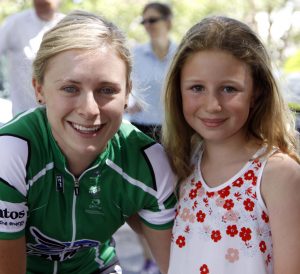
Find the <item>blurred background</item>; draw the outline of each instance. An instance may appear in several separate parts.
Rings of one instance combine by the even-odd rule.
[[[294,109],[300,110],[300,0],[233,0],[229,1],[225,0],[190,0],[186,1],[178,0],[160,1],[171,6],[174,14],[171,38],[178,43],[185,32],[189,28],[203,17],[214,14],[230,16],[243,21],[248,24],[257,31],[269,49],[274,65],[274,69],[281,85],[285,96]],[[141,12],[144,5],[152,1],[144,0],[63,0],[61,4],[60,11],[66,13],[75,9],[81,9],[94,12],[102,15],[116,23],[127,35],[129,40],[130,46],[143,42],[147,40],[146,34],[141,23]],[[23,10],[32,6],[32,0],[0,0],[0,24],[9,15]],[[0,60],[0,98],[10,98],[7,89],[7,84],[5,81],[5,60]],[[5,104],[5,108],[9,108],[9,105]],[[4,116],[0,112],[0,117]]]

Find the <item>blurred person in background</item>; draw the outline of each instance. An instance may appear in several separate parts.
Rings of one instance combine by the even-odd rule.
[[[161,94],[166,73],[173,56],[176,49],[176,44],[172,42],[169,35],[172,25],[172,11],[170,7],[164,3],[154,2],[150,2],[144,6],[142,13],[142,19],[141,23],[144,27],[149,37],[149,42],[135,46],[132,51],[133,55],[133,72],[132,76],[133,84],[133,94],[130,98],[127,110],[128,118],[130,122],[143,132],[157,141],[161,140],[160,139],[161,126],[163,118],[163,109],[161,99]],[[160,272],[155,262],[143,237],[138,235],[143,250],[144,262],[143,268],[140,274],[158,274]]]
[[[4,21],[0,29],[0,57],[5,57],[7,66],[8,66],[7,71],[9,94],[12,105],[12,111],[14,116],[19,113],[33,107],[37,106],[35,99],[34,92],[31,83],[31,68],[32,62],[38,50],[44,33],[55,25],[64,15],[58,12],[58,11],[61,0],[33,0],[33,8],[25,10],[10,16]]]
[[[146,43],[138,45],[133,48],[133,92],[134,96],[131,97],[128,108],[129,118],[132,123],[142,131],[151,137],[159,141],[161,125],[163,117],[163,109],[161,101],[161,93],[164,80],[167,69],[176,49],[175,43],[171,41],[169,34],[172,26],[172,10],[168,5],[157,2],[151,2],[144,7],[142,13],[142,19],[141,23],[145,28],[150,40]]]

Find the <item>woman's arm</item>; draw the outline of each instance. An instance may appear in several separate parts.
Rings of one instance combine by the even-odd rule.
[[[172,229],[159,230],[153,229],[145,225],[140,219],[138,215],[134,215],[129,218],[127,222],[133,230],[137,233],[142,235],[145,239],[150,249],[151,253],[160,269],[161,273],[163,274],[167,273],[169,264],[170,249],[171,237]]]
[[[14,240],[0,240],[0,274],[22,274],[26,273],[26,248],[25,237],[22,237],[22,238]]]
[[[149,227],[142,223],[141,225],[142,231],[142,233],[145,239],[156,262],[159,267],[162,274],[166,274],[168,270],[169,265],[170,249],[171,239],[172,229],[158,230],[153,229]]]
[[[265,169],[262,184],[262,194],[265,200],[269,214],[272,237],[273,245],[274,269],[274,274],[280,274],[284,273],[289,274],[298,274],[300,267],[300,257],[299,253],[300,249],[300,242],[299,238],[300,226],[300,165],[287,156],[282,154],[278,154],[271,157]]]

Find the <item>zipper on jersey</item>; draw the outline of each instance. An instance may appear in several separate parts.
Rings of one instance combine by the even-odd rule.
[[[79,179],[77,178],[75,178],[74,183],[74,191],[76,196],[80,195],[79,194]]]

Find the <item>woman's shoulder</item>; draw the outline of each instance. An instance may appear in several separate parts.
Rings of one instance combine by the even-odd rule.
[[[113,142],[119,145],[122,149],[126,149],[127,148],[131,151],[137,151],[135,150],[141,151],[141,149],[149,147],[155,145],[156,143],[154,140],[142,132],[130,123],[129,121],[123,120],[123,121],[118,131],[115,135],[113,139]]]
[[[45,110],[41,108],[37,108],[35,109],[31,109],[20,114],[15,117],[10,121],[3,125],[0,129],[0,134],[3,135],[11,135],[18,136],[26,138],[30,138],[30,136],[35,137],[38,132],[38,131],[42,131],[44,127],[46,127],[47,122],[46,121],[46,117]]]

